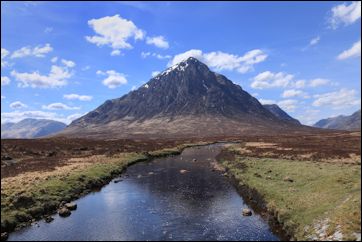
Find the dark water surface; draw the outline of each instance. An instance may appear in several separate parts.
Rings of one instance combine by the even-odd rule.
[[[105,186],[101,191],[90,194],[76,201],[78,208],[67,218],[62,218],[56,215],[54,221],[48,224],[42,221],[35,225],[10,234],[9,240],[265,240],[280,240],[273,233],[267,223],[258,215],[253,213],[252,217],[242,217],[241,210],[247,206],[236,190],[220,172],[213,171],[210,163],[220,151],[221,145],[212,145],[210,146],[187,148],[180,156],[156,159],[151,162],[138,163],[128,168],[122,176],[123,181]],[[179,170],[188,170],[182,175]],[[194,157],[197,161],[193,162]]]

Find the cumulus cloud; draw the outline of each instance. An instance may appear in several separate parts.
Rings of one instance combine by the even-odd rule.
[[[261,89],[277,87],[287,87],[291,82],[291,81],[294,77],[293,75],[282,72],[275,73],[268,71],[266,71],[259,74],[253,78],[254,81],[252,82],[251,87],[257,89]]]
[[[103,85],[107,86],[109,88],[113,89],[128,82],[124,74],[120,73],[117,72],[113,70],[109,70],[105,72],[98,70],[96,73],[99,75],[108,75],[108,77],[102,81]]]
[[[290,112],[294,112],[297,107],[297,102],[298,104],[297,100],[291,99],[288,99],[284,100],[277,102],[277,105],[284,110]]]
[[[353,89],[350,90],[346,89],[342,89],[338,91],[321,94],[314,95],[315,100],[314,101],[312,105],[316,107],[325,106],[329,106],[335,109],[345,108],[353,106],[360,105],[361,103],[361,99],[356,96],[357,92]]]
[[[285,98],[298,97],[309,98],[308,94],[300,90],[290,89],[289,90],[285,90],[282,94],[282,97]]]
[[[62,59],[61,62],[67,67],[71,68],[75,67],[76,64],[74,64],[76,63],[70,60],[68,60]]]
[[[146,43],[150,45],[154,45],[159,48],[166,49],[170,48],[169,47],[169,44],[163,36],[157,36],[153,37],[147,37],[146,39]]]
[[[309,81],[309,85],[310,87],[314,87],[326,85],[331,82],[329,81],[331,80],[321,78],[317,78]]]
[[[7,76],[1,76],[1,86],[9,85],[11,81],[10,80]]]
[[[127,41],[131,38],[138,40],[143,39],[145,34],[143,30],[140,29],[131,21],[123,18],[118,15],[108,16],[102,18],[96,19],[92,19],[88,21],[88,25],[93,29],[96,35],[92,36],[87,36],[85,37],[88,42],[101,46],[105,45],[110,47],[114,50],[129,49],[133,46]]]
[[[53,63],[57,62],[58,58],[59,57],[53,57],[51,60],[52,64]]]
[[[172,60],[168,63],[168,67],[174,65],[190,57],[193,57],[203,62],[210,67],[215,69],[216,71],[229,70],[233,70],[237,71],[241,73],[245,73],[252,70],[255,63],[256,64],[265,61],[267,55],[263,51],[258,49],[252,50],[246,53],[242,56],[235,55],[219,51],[215,52],[204,53],[200,50],[196,49],[192,49],[185,52],[174,56]]]
[[[64,98],[70,100],[74,100],[87,101],[91,101],[93,97],[88,95],[71,94],[70,94],[67,94],[63,95]]]
[[[41,57],[45,57],[45,53],[46,54],[52,51],[53,49],[49,43],[48,43],[43,46],[39,45],[33,48],[29,47],[31,46],[22,47],[22,48],[15,51],[13,53],[11,56],[12,59],[17,58],[22,58],[28,56]]]
[[[153,77],[157,76],[160,72],[161,71],[153,71],[151,74],[152,78]]]
[[[85,115],[83,114],[76,113],[68,116],[59,115],[59,114],[53,112],[35,111],[26,111],[22,112],[18,111],[14,111],[12,112],[2,112],[1,115],[1,123],[12,122],[18,122],[22,120],[27,118],[40,119],[47,119],[59,121],[68,124],[75,119],[79,117]]]
[[[42,105],[42,109],[51,110],[77,110],[81,108],[79,107],[72,107],[65,105],[67,104],[59,103],[51,103],[53,104],[46,105]]]
[[[4,48],[1,48],[1,67],[5,67],[8,66],[8,62],[4,59],[9,55],[10,52]]]
[[[113,56],[117,56],[121,55],[121,51],[116,49],[117,50],[113,50],[110,55]]]
[[[331,28],[335,29],[342,25],[346,26],[351,24],[355,22],[359,19],[361,18],[361,2],[359,1],[355,1],[349,4],[345,3],[336,6],[332,8],[331,12],[331,16],[329,19],[329,24]]]
[[[255,89],[280,88],[285,88],[290,87],[288,88],[298,89],[303,88],[307,86],[311,87],[315,87],[330,84],[334,85],[330,80],[322,78],[316,78],[308,81],[304,80],[295,80],[294,75],[283,72],[274,73],[269,71],[267,71],[260,73],[254,77],[252,82],[251,87]]]
[[[10,74],[19,82],[18,85],[19,87],[46,88],[51,88],[63,86],[67,85],[67,81],[73,74],[74,73],[70,72],[68,68],[54,65],[51,68],[50,73],[47,75],[41,75],[38,71],[30,73],[20,73],[14,70]]]
[[[338,60],[342,60],[355,57],[360,57],[361,55],[361,40],[360,40],[355,43],[354,43],[350,49],[344,51],[340,54],[337,57]]]
[[[19,101],[15,101],[17,102],[12,102],[9,106],[11,107],[9,108],[15,109],[19,109],[28,107],[27,106],[27,105]]]

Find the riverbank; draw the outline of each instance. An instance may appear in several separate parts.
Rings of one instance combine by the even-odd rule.
[[[354,163],[349,160],[338,159],[318,161],[280,159],[264,157],[247,157],[247,147],[242,143],[230,146],[219,157],[220,162],[237,182],[238,187],[245,198],[268,215],[271,221],[279,223],[287,236],[294,240],[360,240],[361,228],[361,177],[360,156]],[[269,154],[273,155],[272,151],[268,150]]]
[[[110,156],[102,155],[93,155],[86,157],[80,157],[67,159],[61,166],[56,167],[52,170],[40,172],[27,172],[11,177],[6,177],[1,180],[1,233],[8,233],[12,231],[26,226],[35,221],[46,217],[55,213],[62,202],[69,202],[100,188],[108,183],[114,178],[118,176],[129,166],[137,162],[143,161],[163,156],[179,154],[187,147],[208,144],[203,142],[179,145],[173,148],[168,148],[147,152],[138,152],[114,154]],[[4,238],[7,234],[3,234]]]

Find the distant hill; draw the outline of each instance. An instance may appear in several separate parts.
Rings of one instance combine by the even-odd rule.
[[[40,119],[32,119],[28,118],[30,119],[25,119],[17,123],[7,123],[1,124],[1,139],[8,138],[34,138],[41,137],[56,133],[64,129],[67,126],[64,123],[52,120]]]
[[[296,132],[313,129],[285,119],[285,114],[282,119],[268,110],[255,98],[236,84],[222,75],[211,71],[205,64],[191,57],[165,70],[137,89],[119,98],[108,100],[94,110],[74,121],[58,135],[64,136],[98,138],[133,138],[137,137],[158,138],[210,137],[248,134],[253,135],[259,134],[282,133],[290,131]]]
[[[293,118],[289,115],[277,105],[275,104],[264,104],[266,105],[262,105],[277,117],[282,120],[290,122],[294,124],[301,125],[301,124],[298,120]]]
[[[315,127],[328,129],[345,130],[361,130],[361,110],[356,111],[356,112],[349,116],[340,115],[340,116],[324,119],[323,119],[319,121],[313,125]]]

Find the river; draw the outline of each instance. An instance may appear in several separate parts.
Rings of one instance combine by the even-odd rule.
[[[221,150],[221,143],[207,146],[187,148],[178,156],[168,157],[155,159],[149,162],[142,162],[131,166],[121,176],[122,181],[115,183],[113,181],[102,189],[77,200],[78,209],[72,212],[70,217],[64,218],[54,215],[55,220],[49,224],[41,221],[31,226],[10,234],[9,241],[26,240],[245,240],[262,240],[266,241],[279,240],[278,236],[274,234],[266,221],[252,210],[254,215],[247,217],[243,216],[241,212],[243,208],[249,208],[235,188],[221,172],[214,171],[210,164]]]

